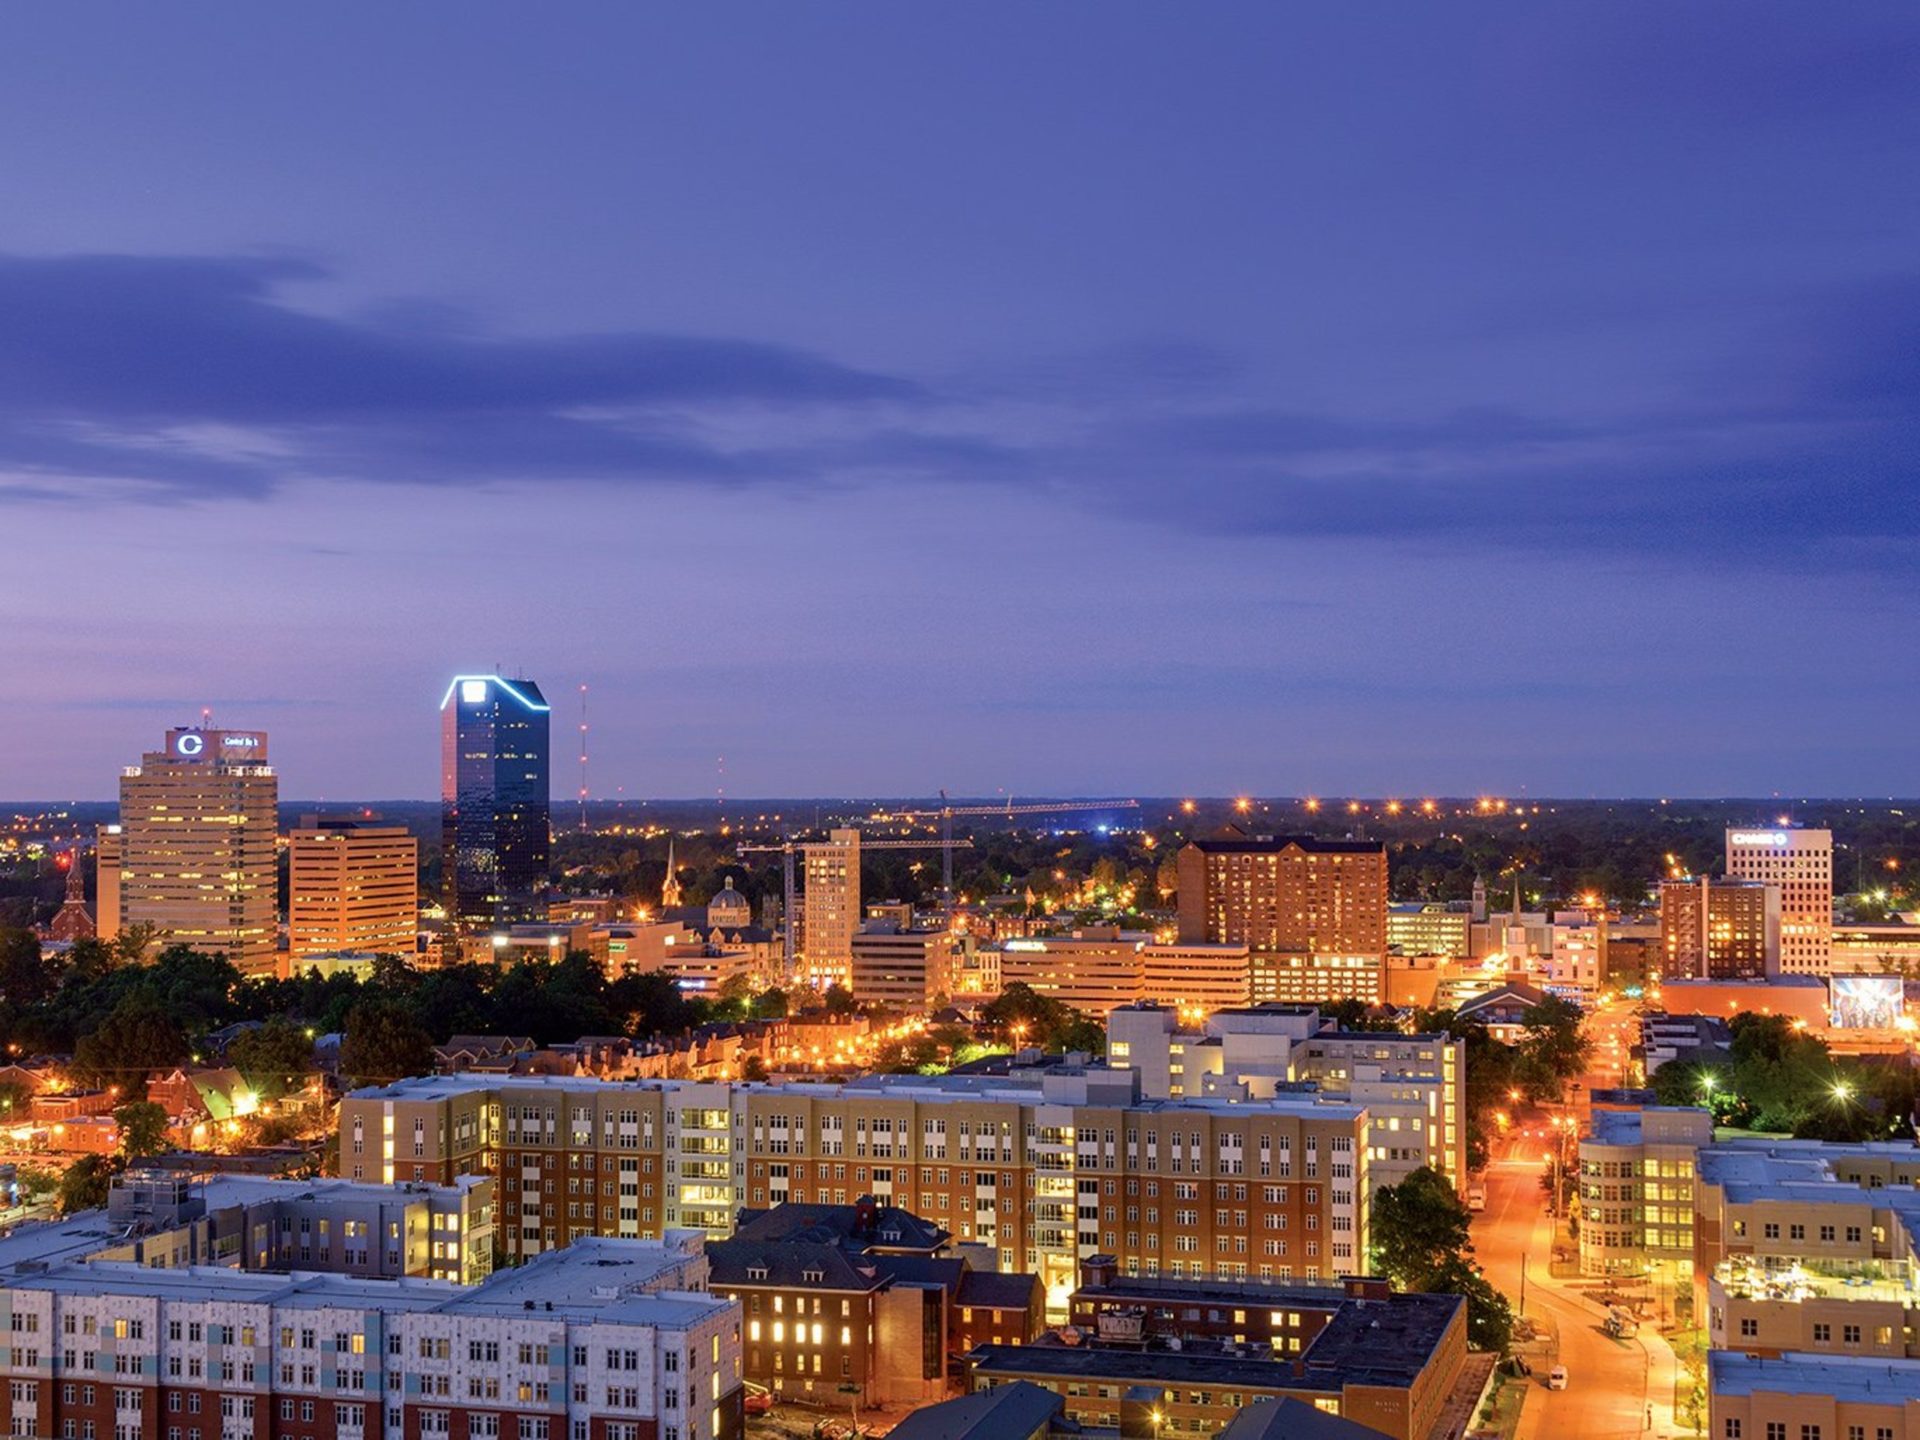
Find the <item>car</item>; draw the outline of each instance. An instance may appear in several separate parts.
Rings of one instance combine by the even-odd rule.
[[[1556,1365],[1549,1370],[1545,1384],[1549,1390],[1564,1390],[1568,1388],[1569,1377],[1567,1367],[1563,1365]]]

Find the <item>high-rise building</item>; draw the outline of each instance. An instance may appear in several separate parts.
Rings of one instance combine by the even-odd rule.
[[[1696,879],[1666,881],[1660,887],[1661,952],[1665,979],[1757,979],[1779,973],[1781,956],[1780,891],[1775,885],[1755,881],[1701,876]]]
[[[802,845],[803,883],[803,916],[800,953],[802,979],[819,987],[850,982],[853,938],[860,923],[860,832],[856,828],[831,829],[827,842]]]
[[[117,937],[121,926],[121,863],[122,833],[119,824],[97,826],[95,851],[96,883],[95,919],[97,937],[108,942]]]
[[[417,841],[403,825],[383,823],[375,817],[340,818],[308,816],[289,837],[289,956],[296,972],[306,957],[347,952],[411,956],[416,949],[419,924]]]
[[[1779,828],[1767,829],[1729,828],[1726,833],[1726,873],[1733,878],[1763,883],[1779,889],[1780,933],[1780,968],[1784,973],[1827,974],[1831,961],[1833,894],[1832,838],[1830,830]]]
[[[442,784],[444,897],[448,920],[466,933],[545,918],[539,895],[547,883],[550,845],[550,707],[533,681],[489,675],[466,675],[455,677],[442,700]]]
[[[155,925],[161,940],[225,956],[244,972],[261,975],[275,969],[277,950],[277,777],[268,764],[267,735],[262,732],[182,728],[168,731],[163,751],[145,753],[140,764],[123,771],[120,790],[121,863],[120,926]]]
[[[1388,875],[1386,848],[1380,841],[1324,840],[1309,836],[1250,836],[1232,830],[1190,842],[1178,855],[1179,938],[1183,943],[1246,944],[1255,952],[1379,957],[1387,951]]]

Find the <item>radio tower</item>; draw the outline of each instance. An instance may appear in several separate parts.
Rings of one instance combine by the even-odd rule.
[[[579,827],[582,835],[588,832],[588,756],[587,685],[581,684],[579,688],[580,712],[579,734],[580,742],[579,750],[580,782],[578,795],[579,805]]]

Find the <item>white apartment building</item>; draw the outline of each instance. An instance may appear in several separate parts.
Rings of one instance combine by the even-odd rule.
[[[10,1398],[9,1430],[16,1435],[133,1440],[586,1440],[729,1440],[740,1431],[740,1308],[705,1292],[706,1261],[699,1237],[674,1236],[663,1242],[591,1240],[468,1287],[433,1280],[392,1280],[83,1262],[0,1278],[0,1306],[10,1317],[0,1363]]]

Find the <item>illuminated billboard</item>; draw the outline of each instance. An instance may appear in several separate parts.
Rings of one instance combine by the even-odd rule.
[[[1832,1021],[1835,1028],[1858,1029],[1894,1029],[1903,1013],[1904,981],[1899,975],[1837,975],[1829,978]]]

